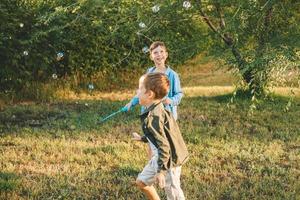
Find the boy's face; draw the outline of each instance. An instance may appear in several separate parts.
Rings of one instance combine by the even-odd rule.
[[[168,52],[167,52],[165,47],[161,46],[159,46],[157,47],[150,52],[150,58],[155,64],[156,65],[161,66],[159,65],[164,65],[166,61],[166,60],[168,57]]]
[[[142,77],[141,79],[140,77],[139,83],[139,87],[137,91],[137,95],[139,99],[139,104],[143,106],[149,106],[153,103],[154,97],[154,93],[150,90],[151,91],[146,91],[146,89],[143,82],[144,81],[144,77]]]

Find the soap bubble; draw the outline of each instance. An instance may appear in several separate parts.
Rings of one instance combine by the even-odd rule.
[[[59,61],[63,59],[64,55],[64,53],[62,52],[58,52],[57,55],[56,59],[58,60],[56,61]]]
[[[189,9],[191,7],[191,3],[188,1],[184,1],[183,3],[183,7],[187,9]]]
[[[152,7],[152,11],[155,13],[159,12],[160,8],[158,5],[156,5]]]
[[[142,22],[140,22],[139,25],[140,28],[146,28],[146,24]]]
[[[143,47],[142,51],[144,52],[142,53],[146,53],[145,54],[149,52],[149,48],[146,46],[144,47]]]
[[[89,85],[88,83],[88,88],[89,90],[93,90],[94,89],[94,85],[90,83]]]

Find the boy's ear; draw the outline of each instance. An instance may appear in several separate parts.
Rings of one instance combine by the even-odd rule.
[[[155,99],[155,93],[151,90],[149,90],[148,93],[148,97],[152,99]]]

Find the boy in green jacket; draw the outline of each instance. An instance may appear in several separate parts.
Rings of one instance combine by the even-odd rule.
[[[188,159],[188,151],[178,126],[171,112],[165,109],[162,101],[168,93],[170,83],[167,76],[162,73],[148,73],[140,78],[138,93],[139,104],[146,107],[143,113],[140,115],[142,124],[142,129],[145,135],[141,136],[137,133],[133,133],[133,140],[147,142],[149,142],[152,152],[152,156],[148,163],[143,170],[138,176],[136,182],[137,186],[145,193],[148,198],[158,200],[160,199],[153,185],[157,182],[162,189],[164,187],[168,200],[176,199],[181,200],[185,199],[183,192],[180,186],[181,165]]]

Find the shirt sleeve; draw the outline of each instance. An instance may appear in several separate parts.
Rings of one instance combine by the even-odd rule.
[[[183,93],[181,87],[180,80],[178,74],[175,73],[171,80],[173,84],[173,91],[171,91],[173,95],[168,97],[172,102],[171,104],[174,106],[178,106],[179,105],[181,100],[183,96]]]
[[[157,173],[163,172],[161,173],[166,173],[166,170],[170,168],[170,162],[169,164],[170,156],[170,146],[164,130],[164,124],[162,120],[162,119],[159,118],[159,116],[152,116],[148,126],[149,130],[153,135],[156,141],[158,150],[158,159],[157,161],[158,165],[158,169]]]
[[[130,101],[132,106],[136,106],[139,102],[139,100],[137,96],[138,95],[134,96],[131,100],[132,101]]]
[[[130,101],[132,106],[134,107],[135,106],[139,103],[139,100],[136,94],[131,100],[132,101]],[[153,68],[148,68],[146,71],[146,73],[149,73],[152,69]]]

